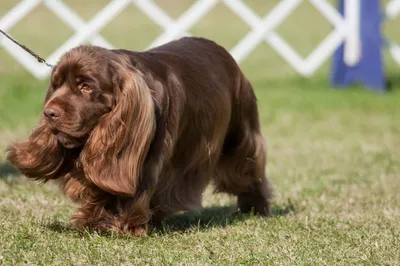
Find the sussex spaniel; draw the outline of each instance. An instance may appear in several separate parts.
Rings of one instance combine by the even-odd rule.
[[[108,230],[140,236],[147,234],[149,221],[158,221],[173,213],[201,207],[202,194],[208,184],[213,181],[217,192],[224,192],[237,196],[238,208],[243,212],[253,211],[263,215],[270,215],[271,188],[265,174],[266,148],[261,131],[255,95],[251,85],[229,53],[215,42],[203,38],[186,37],[143,52],[123,50],[110,50],[98,47],[82,45],[71,50],[63,55],[53,71],[45,99],[43,116],[27,141],[14,144],[8,150],[8,160],[29,178],[45,182],[54,179],[61,181],[61,187],[65,194],[81,206],[72,218],[73,225],[96,230]]]

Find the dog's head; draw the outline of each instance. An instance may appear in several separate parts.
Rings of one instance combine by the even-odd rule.
[[[83,145],[102,117],[111,111],[116,104],[116,100],[118,84],[115,84],[118,80],[114,57],[108,50],[96,47],[86,46],[82,46],[72,50],[64,55],[52,73],[49,87],[47,93],[43,112],[47,125],[65,148],[74,148]]]

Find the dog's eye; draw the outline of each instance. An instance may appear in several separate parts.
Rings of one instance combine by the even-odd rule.
[[[90,86],[89,85],[85,83],[81,83],[79,86],[79,88],[81,91],[90,92],[91,90]]]

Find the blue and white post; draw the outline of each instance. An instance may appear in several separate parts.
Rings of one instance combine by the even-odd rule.
[[[382,18],[380,10],[380,0],[339,0],[339,11],[345,18],[347,25],[347,36],[344,42],[336,51],[333,57],[332,64],[332,73],[331,82],[334,87],[347,87],[356,84],[364,85],[367,88],[382,92],[386,90],[386,83],[383,64],[382,51],[384,44],[381,32],[381,26]]]

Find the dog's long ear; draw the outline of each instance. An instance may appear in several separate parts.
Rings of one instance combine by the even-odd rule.
[[[81,154],[81,161],[87,178],[100,188],[113,194],[128,196],[133,196],[137,190],[138,182],[144,162],[155,132],[155,114],[154,105],[150,90],[145,80],[143,79],[142,74],[122,64],[118,64],[115,68],[117,74],[114,80],[114,90],[115,102],[112,111],[103,117],[91,134]]]
[[[11,145],[7,150],[7,160],[28,177],[37,180],[46,181],[50,179],[57,178],[57,174],[63,164],[66,153],[65,149],[61,147],[57,140],[57,137],[53,135],[51,131],[46,127],[44,118],[42,118],[38,126],[33,131],[27,141]]]

